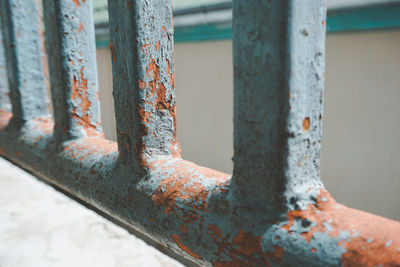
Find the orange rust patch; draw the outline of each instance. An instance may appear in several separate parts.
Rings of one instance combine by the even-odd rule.
[[[158,52],[160,49],[160,41],[157,42],[155,47]]]
[[[116,54],[113,43],[112,42],[111,40],[109,43],[109,49],[111,50],[112,56],[112,62],[115,63],[116,59]]]
[[[13,116],[12,112],[4,111],[5,110],[0,110],[0,129],[2,129],[8,125],[8,123],[12,117]]]
[[[84,26],[80,21],[79,24],[79,28],[77,29],[77,33],[79,33],[83,31],[84,30]]]
[[[86,0],[81,0],[81,2],[80,1],[78,0],[71,0],[75,3],[75,7],[79,7],[81,4],[82,3],[80,2],[84,3],[86,2]]]
[[[80,76],[78,80],[74,74],[72,85],[72,99],[76,101],[77,99],[81,99],[80,106],[82,116],[78,114],[76,105],[72,111],[72,118],[76,119],[78,124],[81,125],[89,136],[95,136],[101,134],[97,130],[96,126],[92,125],[91,120],[91,115],[89,111],[90,107],[91,107],[91,103],[88,97],[87,79],[85,79],[83,74],[84,68],[83,66],[80,71]]]
[[[166,31],[166,30],[165,26],[162,26],[162,30],[164,34]]]
[[[172,157],[180,157],[180,152],[179,145],[177,141],[176,124],[176,107],[172,103],[173,99],[171,95],[167,97],[166,94],[166,89],[164,85],[160,80],[160,71],[159,67],[156,63],[155,59],[150,58],[150,62],[146,69],[146,77],[151,80],[145,85],[143,81],[139,79],[139,87],[143,89],[147,87],[146,96],[147,98],[151,96],[156,96],[157,99],[148,101],[145,98],[144,103],[148,104],[153,105],[156,110],[169,110],[169,116],[173,119],[174,125],[174,130],[173,137],[171,140],[171,144],[170,149]],[[141,156],[145,150],[145,146],[143,142],[143,137],[148,134],[148,129],[147,125],[152,114],[152,111],[145,111],[143,104],[138,107],[138,114],[142,123],[140,126],[139,134],[139,141],[136,146],[135,151]],[[142,168],[147,166],[146,161],[142,158],[140,163]],[[144,49],[146,45],[142,47],[142,52]]]
[[[148,66],[147,67],[146,72],[147,78],[152,77],[153,81],[159,81],[160,77],[159,68],[155,61],[155,59],[151,59],[151,60]]]
[[[310,119],[311,118],[307,117],[303,120],[303,129],[306,131],[308,131],[310,127]]]
[[[347,252],[342,255],[342,262],[344,266],[400,266],[400,254],[397,250],[400,246],[400,223],[381,217],[353,209],[337,203],[335,201],[326,190],[321,190],[315,205],[310,204],[306,210],[297,210],[288,212],[288,224],[282,227],[290,233],[290,228],[293,224],[295,220],[307,220],[315,224],[309,231],[302,234],[306,241],[310,242],[315,232],[327,232],[330,237],[338,237],[340,231],[348,231],[350,234],[349,240],[340,241],[338,244],[344,246]],[[324,224],[330,224],[331,231],[329,233]],[[355,233],[357,236],[352,237]]]
[[[143,54],[145,50],[148,50],[146,49],[151,47],[151,44],[146,44],[142,46],[142,52]]]
[[[231,243],[227,242],[229,234],[223,240],[219,228],[212,227],[210,228],[215,234],[213,238],[219,248],[217,252],[217,256],[220,257],[220,252],[225,251],[231,255],[231,260],[227,261],[221,261],[219,260],[212,262],[214,266],[221,266],[219,267],[228,266],[271,266],[271,263],[276,263],[281,264],[282,257],[283,259],[284,249],[275,245],[273,252],[264,252],[261,246],[261,237],[255,236],[251,233],[240,230],[233,239]]]
[[[184,216],[198,220],[199,215],[195,211],[209,212],[207,208],[208,204],[206,200],[211,191],[206,191],[206,189],[199,181],[194,182],[192,181],[193,173],[197,172],[205,177],[204,179],[216,179],[216,190],[222,191],[220,188],[224,186],[229,180],[229,176],[227,175],[213,170],[198,166],[196,164],[182,160],[183,161],[174,162],[174,173],[169,174],[168,178],[162,180],[160,185],[153,194],[152,198],[157,206],[165,206],[164,213],[169,214],[176,209],[176,201],[179,199],[183,201],[187,205],[192,207],[195,214],[188,213]],[[166,171],[170,170],[170,166],[162,166]],[[152,168],[157,168],[154,164]],[[187,224],[190,220],[186,222]]]
[[[100,154],[104,157],[112,153],[118,152],[117,143],[101,138],[92,138],[88,138],[84,138],[86,139],[80,144],[74,141],[68,143],[63,149],[65,151],[73,158],[78,159],[79,161],[87,159],[90,155],[96,154]]]
[[[42,133],[44,135],[48,135],[52,133],[53,131],[54,123],[50,118],[46,117],[47,118],[38,118],[34,119],[34,125],[32,129],[35,130],[39,129]]]
[[[171,238],[178,246],[181,249],[188,254],[197,259],[202,259],[202,257],[194,252],[188,247],[182,244],[178,235],[172,233]]]

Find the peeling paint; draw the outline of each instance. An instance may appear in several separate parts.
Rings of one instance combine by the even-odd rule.
[[[91,136],[102,135],[102,130],[100,122],[100,107],[98,99],[98,88],[94,34],[91,1],[79,0],[74,1],[68,0],[56,1],[44,0],[44,18],[46,29],[46,46],[49,57],[50,77],[51,89],[54,108],[55,134],[55,140],[59,144],[66,140]]]
[[[7,74],[8,82],[4,81],[4,73],[0,73],[0,87],[0,99],[2,103],[0,109],[6,112],[11,111],[7,97],[3,97],[4,93],[8,92],[12,105],[13,114],[12,123],[12,127],[21,128],[27,121],[44,116],[48,116],[48,99],[46,89],[46,77],[43,64],[43,56],[39,12],[37,1],[33,0],[23,1],[25,0],[7,1],[1,1],[0,8],[0,16],[3,35],[4,51],[2,43],[0,51],[0,65],[4,64],[3,51],[7,62]],[[27,50],[26,44],[31,44]]]
[[[173,234],[172,233],[171,238],[178,246],[178,247],[191,256],[197,259],[201,259],[203,258],[199,255],[195,253],[188,247],[182,244],[178,235]]]
[[[171,64],[173,60],[172,19],[172,10],[169,1],[164,0],[159,2],[149,1],[139,1],[113,2],[109,7],[110,14],[120,14],[110,21],[110,29],[119,29],[110,31],[114,79],[114,93],[117,121],[117,128],[121,131],[128,133],[136,132],[136,136],[126,135],[118,135],[119,145],[124,160],[133,158],[134,163],[143,168],[149,168],[144,159],[147,155],[159,154],[180,157],[180,149],[176,135],[176,100],[174,88],[174,70]],[[126,142],[130,147],[134,147],[136,156],[127,150]],[[134,67],[128,69],[128,61],[135,62]],[[126,32],[132,33],[132,38],[126,38]],[[133,122],[126,119],[127,110],[129,115]],[[136,25],[131,24],[132,20],[137,21]],[[132,51],[131,47],[136,47],[136,51]],[[127,98],[130,94],[133,98]]]
[[[55,113],[54,120],[47,114],[44,95],[37,96],[35,91],[29,95],[25,87],[12,87],[18,79],[9,76],[13,109],[23,102],[20,97],[32,97],[35,108],[41,108],[17,127],[7,127],[18,111],[12,115],[7,98],[0,97],[0,155],[15,162],[44,179],[154,239],[159,244],[200,265],[211,266],[400,266],[400,223],[337,204],[323,187],[319,174],[319,160],[322,116],[324,23],[315,25],[311,21],[324,21],[326,8],[322,1],[307,0],[300,3],[293,1],[234,1],[234,30],[235,84],[235,167],[233,176],[209,169],[181,159],[176,133],[176,102],[174,78],[172,11],[170,0],[147,0],[109,1],[110,28],[116,114],[118,143],[106,140],[101,132],[92,22],[90,1],[45,1],[45,12],[53,102]],[[7,58],[8,63],[19,71],[19,61],[14,58]],[[1,9],[1,16],[9,11],[11,0],[0,2],[9,9]],[[5,49],[23,51],[28,49],[18,42],[15,47]],[[19,0],[15,0],[16,13],[24,9]],[[0,96],[8,94],[8,87],[0,87]],[[285,13],[291,18],[276,23]],[[12,44],[10,34],[5,37],[5,44]],[[24,102],[22,106],[26,111],[34,108]],[[18,25],[20,18],[7,14]],[[19,98],[12,95],[18,89],[22,94]],[[0,86],[6,85],[0,73]],[[55,22],[60,23],[61,29],[55,27]],[[5,31],[11,28],[6,22]],[[301,62],[309,62],[305,68]]]

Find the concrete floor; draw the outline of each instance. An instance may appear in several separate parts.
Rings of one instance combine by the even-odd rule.
[[[156,267],[160,266],[173,267],[183,266],[125,230],[92,211],[38,180],[33,176],[0,157],[0,267],[53,267],[72,266],[77,267],[81,266],[112,267],[133,266],[137,267],[146,266]]]

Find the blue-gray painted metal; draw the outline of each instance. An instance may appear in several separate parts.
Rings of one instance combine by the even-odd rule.
[[[21,127],[25,122],[30,120],[49,116],[45,76],[44,73],[42,44],[40,34],[40,19],[38,13],[38,5],[36,0],[1,0],[0,14],[2,21],[2,25],[5,53],[6,55],[8,80],[12,105],[13,116],[12,123],[13,127]]]
[[[173,39],[172,10],[170,0],[150,1],[145,0],[133,1],[117,1],[109,0],[110,32],[111,40],[110,45],[113,70],[113,94],[115,103],[118,141],[121,158],[142,157],[143,154],[150,155],[156,154],[163,155],[179,154],[179,147],[176,140],[175,97],[173,55]],[[133,163],[137,166],[142,164],[142,159],[135,158]]]
[[[101,134],[102,131],[100,123],[100,104],[98,96],[98,87],[95,40],[92,10],[92,1],[80,1],[62,0],[58,1],[50,0],[44,0],[43,4],[46,33],[46,46],[48,54],[51,88],[54,111],[55,130],[54,131],[55,139],[57,143],[70,139],[84,137],[91,135]]]
[[[87,0],[57,5],[44,9],[64,23],[60,30],[50,28],[47,35],[55,50],[49,47],[52,66],[60,71],[65,94],[53,87],[53,92],[65,102],[53,106],[65,111],[83,131],[66,135],[69,140],[57,139],[57,127],[53,130],[53,122],[46,118],[30,120],[19,128],[7,127],[10,118],[0,113],[0,154],[121,222],[126,227],[148,236],[156,243],[200,265],[211,266],[342,266],[400,266],[400,223],[345,207],[337,203],[322,186],[319,176],[319,161],[322,109],[325,8],[324,0],[281,0],[234,1],[235,135],[234,176],[198,166],[180,158],[176,131],[171,3],[167,0],[109,0],[110,12],[111,51],[113,64],[114,92],[118,132],[118,144],[105,139],[97,128],[91,127],[86,115],[95,116],[91,112],[81,113],[96,102],[88,81],[94,77],[85,72],[90,66],[87,52],[75,55],[74,50],[86,45],[90,47],[95,43],[80,43],[79,25],[72,27],[75,19],[59,18],[62,13],[67,16],[91,1]],[[30,43],[24,43],[19,49],[29,51]],[[47,99],[34,96],[38,103],[45,103]],[[14,23],[24,22],[25,18],[16,17]],[[68,56],[78,56],[71,64]],[[12,58],[7,60],[8,65],[15,66]],[[59,33],[67,35],[66,39],[60,38]],[[10,16],[10,10],[1,13]],[[47,16],[46,24],[53,21]],[[53,146],[55,140],[63,142]]]
[[[9,97],[9,91],[7,75],[6,66],[6,62],[4,50],[4,46],[1,29],[0,31],[0,112],[11,112],[11,103]],[[0,25],[1,23],[1,18],[0,20]]]
[[[234,99],[234,168],[233,181],[241,197],[245,197],[248,205],[281,210],[285,205],[293,209],[299,205],[304,208],[311,201],[322,186],[320,179],[320,151],[323,99],[326,7],[324,0],[290,1],[273,0],[275,1],[254,2],[234,1],[233,9],[234,15],[233,27],[234,73],[235,80]]]

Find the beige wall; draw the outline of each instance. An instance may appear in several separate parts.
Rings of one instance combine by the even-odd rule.
[[[398,154],[400,150],[400,86],[400,31],[338,34],[328,35],[323,151],[322,152],[322,179],[328,189],[337,200],[347,205],[395,219],[400,220],[400,158]],[[192,43],[180,43],[175,46],[176,78],[178,109],[178,134],[185,159],[228,173],[232,171],[233,141],[233,90],[232,55],[231,40],[214,42]],[[111,91],[112,85],[109,49],[98,49],[98,55],[103,124],[106,135],[115,140],[115,124]]]

